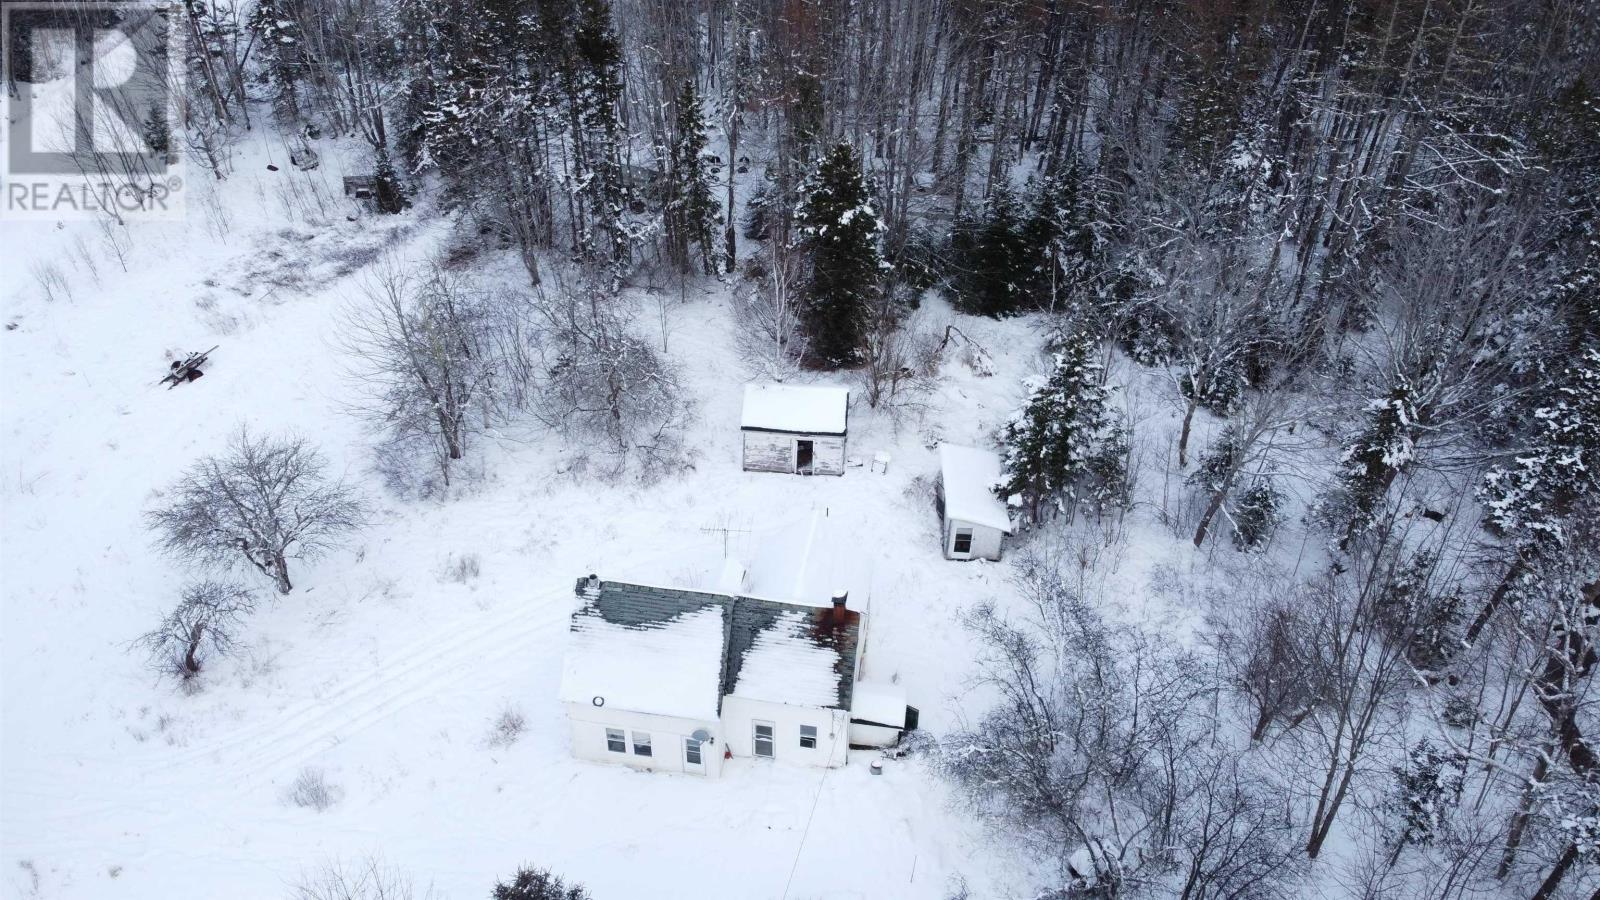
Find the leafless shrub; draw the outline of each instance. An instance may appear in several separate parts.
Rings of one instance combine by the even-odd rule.
[[[351,864],[334,861],[325,863],[314,871],[307,872],[294,887],[290,900],[428,900],[435,895],[429,889],[418,895],[409,878],[404,873],[374,857],[370,856]]]
[[[237,633],[245,617],[254,610],[255,596],[250,590],[231,582],[204,580],[190,585],[184,589],[178,604],[163,620],[159,627],[138,639],[136,644],[147,651],[152,667],[163,674],[172,674],[186,680],[195,677],[210,658],[227,654],[237,647]]]
[[[364,508],[349,486],[325,478],[326,460],[301,437],[256,438],[241,426],[223,456],[203,458],[190,468],[170,491],[171,501],[146,513],[147,524],[156,534],[157,545],[170,556],[206,565],[225,566],[244,562],[273,580],[280,594],[292,591],[287,566],[288,559],[310,559],[332,548],[339,538],[363,524]]]
[[[905,414],[919,412],[926,408],[928,397],[936,386],[941,345],[936,333],[929,328],[922,316],[914,314],[903,321],[897,321],[886,315],[880,318],[869,332],[864,353],[865,363],[860,371],[861,393],[870,407],[886,412],[897,421]]]
[[[286,800],[295,806],[302,808],[309,808],[321,813],[341,799],[343,791],[338,786],[329,784],[322,769],[308,766],[301,769],[294,781],[286,792]]]
[[[443,576],[446,581],[461,584],[465,584],[478,578],[480,574],[480,557],[474,553],[465,553],[458,555],[453,555],[447,559]]]
[[[38,260],[31,265],[30,270],[44,300],[49,303],[72,300],[72,293],[70,283],[65,274],[56,263],[43,260]]]
[[[526,727],[525,715],[515,707],[509,706],[502,710],[492,725],[486,744],[491,748],[501,749],[511,746],[520,738]]]

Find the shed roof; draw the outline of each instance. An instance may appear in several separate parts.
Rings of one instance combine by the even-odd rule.
[[[722,696],[732,695],[787,704],[850,709],[861,618],[857,611],[782,602],[760,598],[603,581],[596,585],[579,582],[584,604],[573,617],[560,697],[565,702],[592,702],[593,696],[605,696],[607,705],[639,712],[707,720],[716,718]]]
[[[991,451],[945,443],[939,446],[942,486],[946,517],[996,529],[1008,534],[1012,530],[1006,505],[993,493],[993,488],[1001,479],[1002,471],[1000,457]]]
[[[848,389],[844,387],[819,385],[750,384],[745,387],[741,428],[802,433],[844,435],[847,429]]]

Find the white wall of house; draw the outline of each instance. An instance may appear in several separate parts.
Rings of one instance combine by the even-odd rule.
[[[716,721],[705,722],[682,718],[641,713],[582,703],[567,703],[573,756],[588,761],[626,765],[645,770],[687,773],[712,778],[720,777],[724,749],[721,729]],[[686,740],[699,728],[713,735],[714,741],[700,747],[701,764],[697,767],[687,760]],[[624,731],[624,749],[621,753],[609,748],[607,737],[607,728]],[[650,755],[645,757],[636,752],[635,735],[649,735]]]
[[[787,764],[818,767],[837,767],[845,764],[848,748],[848,715],[845,711],[823,708],[793,706],[749,699],[730,695],[723,699],[722,715],[725,744],[735,756],[754,757],[755,724],[759,722],[774,725],[774,759]],[[801,725],[817,728],[816,748],[806,748],[801,745]]]
[[[1004,534],[998,529],[952,518],[946,516],[944,528],[944,554],[947,559],[957,560],[982,559],[997,560],[1001,558],[1002,545]],[[972,537],[970,552],[960,554],[955,550],[959,532],[969,529]]]
[[[747,429],[742,431],[743,443],[743,468],[748,471],[795,473],[799,441],[808,440],[813,443],[813,471],[817,474],[843,475],[845,469],[846,437],[842,435],[811,434]]]

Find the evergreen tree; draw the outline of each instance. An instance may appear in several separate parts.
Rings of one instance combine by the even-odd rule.
[[[1344,529],[1339,545],[1344,548],[1358,535],[1372,528],[1377,522],[1378,509],[1395,477],[1415,460],[1419,421],[1416,392],[1410,380],[1402,375],[1397,378],[1388,395],[1367,403],[1367,425],[1350,440],[1341,456],[1337,487],[1323,503],[1323,511],[1330,524]]]
[[[1530,548],[1563,546],[1566,541],[1563,519],[1574,511],[1585,497],[1600,497],[1600,349],[1589,348],[1568,371],[1551,401],[1534,411],[1535,429],[1531,449],[1517,454],[1510,462],[1495,466],[1486,474],[1480,494],[1488,509],[1488,524],[1492,531],[1514,538]]]
[[[172,152],[170,127],[164,110],[153,104],[141,127],[143,140],[153,154],[163,157],[170,157]]]
[[[380,149],[376,155],[375,172],[375,197],[379,211],[389,214],[399,213],[411,205],[403,183],[391,161],[387,152]]]
[[[958,225],[952,243],[958,256],[957,275],[952,286],[958,306],[971,313],[998,317],[1021,311],[1028,301],[1033,262],[1025,239],[1019,205],[1013,192],[1003,184],[996,187],[977,216]]]
[[[837,368],[852,365],[860,360],[870,311],[875,308],[880,291],[881,261],[877,238],[883,227],[871,203],[856,155],[848,144],[841,142],[829,151],[807,189],[798,218],[812,262],[811,278],[803,318],[812,351],[823,366]]]
[[[298,82],[305,70],[301,33],[295,0],[257,0],[257,4],[246,21],[246,27],[254,33],[270,63],[269,69],[273,82],[278,87],[277,110],[286,119],[292,119],[299,115]]]
[[[577,122],[577,185],[588,198],[591,221],[580,237],[579,250],[594,261],[608,261],[613,289],[620,284],[622,271],[630,260],[635,239],[623,221],[630,192],[623,175],[622,162],[624,137],[621,126],[621,46],[611,21],[611,10],[606,0],[580,0],[579,17],[573,39],[575,70],[567,73],[573,115]]]
[[[670,244],[681,270],[686,273],[689,268],[689,244],[698,244],[705,274],[710,275],[717,271],[719,249],[716,239],[721,223],[720,207],[713,193],[711,171],[705,156],[707,142],[706,129],[700,98],[692,80],[686,80],[677,100],[676,133],[670,149],[669,194],[666,206],[666,225]]]
[[[1269,478],[1262,477],[1256,479],[1239,499],[1231,517],[1234,524],[1233,539],[1236,549],[1246,552],[1263,549],[1270,540],[1282,518],[1283,495],[1274,488]]]
[[[1097,341],[1087,334],[1077,333],[1064,340],[1055,355],[1052,371],[1043,383],[1034,385],[1023,408],[1016,412],[1003,429],[1003,476],[995,492],[1002,498],[1019,497],[1033,521],[1039,521],[1043,512],[1051,505],[1058,507],[1087,495],[1086,479],[1099,468],[1103,470],[1111,456],[1107,448],[1119,446],[1117,422],[1108,409],[1109,391],[1100,381],[1101,366],[1096,359]]]
[[[1421,739],[1407,754],[1402,764],[1394,768],[1395,788],[1390,804],[1398,819],[1398,831],[1393,858],[1397,858],[1402,849],[1409,845],[1425,845],[1431,843],[1443,827],[1448,813],[1457,800],[1465,776],[1465,759],[1458,753],[1438,748],[1426,739]]]

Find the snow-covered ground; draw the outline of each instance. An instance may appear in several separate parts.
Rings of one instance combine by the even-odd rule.
[[[748,474],[738,468],[738,426],[745,373],[735,355],[727,292],[715,285],[667,308],[668,345],[696,402],[693,469],[647,486],[564,474],[573,454],[553,436],[483,448],[485,479],[449,502],[396,501],[370,471],[370,438],[348,408],[348,364],[337,344],[342,310],[359,300],[362,269],[389,240],[400,259],[420,259],[437,247],[448,227],[424,205],[397,219],[346,221],[341,204],[285,200],[279,183],[304,174],[266,171],[269,148],[247,145],[218,203],[191,196],[188,221],[132,226],[125,273],[92,223],[3,225],[0,448],[3,722],[0,764],[0,883],[16,898],[281,897],[307,868],[377,853],[448,897],[477,897],[523,862],[544,865],[589,886],[597,896],[941,897],[958,874],[1001,895],[1024,890],[1027,869],[950,805],[944,786],[918,761],[897,762],[873,778],[861,753],[844,769],[824,773],[737,761],[715,782],[578,763],[569,756],[557,692],[574,578],[590,572],[662,583],[695,579],[702,561],[720,555],[725,527],[748,552],[763,534],[822,508],[851,522],[873,567],[869,673],[899,679],[935,734],[959,716],[975,655],[954,617],[964,605],[1007,594],[1007,564],[949,563],[940,558],[935,513],[912,481],[937,471],[932,436],[978,444],[1014,405],[1039,345],[1027,322],[960,321],[997,358],[998,374],[980,379],[951,356],[939,394],[921,423],[852,413],[850,457],[893,456],[887,475],[856,467],[840,479]],[[373,523],[347,549],[299,570],[294,593],[271,601],[247,624],[247,650],[213,665],[193,696],[152,675],[128,644],[156,623],[189,573],[154,552],[141,515],[194,458],[220,450],[236,425],[307,435],[374,503]],[[204,379],[169,391],[156,385],[169,356],[220,344]],[[307,766],[322,770],[338,801],[321,813],[289,803],[285,793]],[[490,745],[493,722],[508,708],[524,714],[527,731],[510,747]],[[34,273],[58,265],[71,290],[48,302]],[[337,160],[312,175],[332,195]],[[464,558],[476,558],[481,575],[456,577]]]

